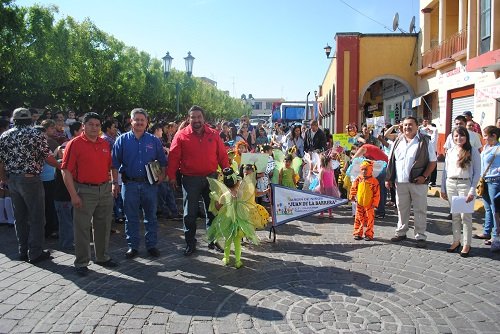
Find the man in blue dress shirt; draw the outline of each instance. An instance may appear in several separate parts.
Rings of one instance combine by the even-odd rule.
[[[145,230],[145,245],[149,254],[154,257],[161,255],[157,247],[157,231],[158,227],[156,214],[157,208],[157,198],[158,184],[162,182],[165,174],[166,157],[159,139],[146,131],[149,119],[146,111],[141,108],[134,108],[131,113],[131,122],[132,130],[123,134],[117,138],[112,151],[113,167],[117,169],[122,175],[123,186],[121,191],[124,203],[124,212],[126,217],[125,230],[126,237],[129,248],[125,255],[128,260],[137,256],[140,242],[139,230],[140,210],[143,210]],[[147,177],[146,165],[156,160],[160,163],[161,171],[158,182],[154,184],[150,184]]]

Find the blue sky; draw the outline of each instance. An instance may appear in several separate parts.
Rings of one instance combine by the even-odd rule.
[[[399,13],[400,28],[407,32],[412,16],[416,16],[417,28],[419,20],[419,0],[254,0],[250,1],[228,0],[143,0],[139,1],[125,0],[16,0],[18,6],[29,6],[35,3],[43,5],[57,5],[60,16],[71,16],[80,21],[88,18],[101,29],[127,44],[158,58],[163,57],[168,50],[174,59],[172,67],[185,71],[184,58],[189,50],[195,58],[192,75],[208,77],[218,82],[219,89],[226,90],[234,97],[251,94],[256,98],[284,98],[288,100],[305,100],[307,93],[317,90],[323,79],[330,61],[326,58],[323,48],[327,43],[334,47],[334,37],[337,32],[392,33],[392,23],[395,12]]]

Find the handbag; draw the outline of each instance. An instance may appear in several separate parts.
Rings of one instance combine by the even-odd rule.
[[[485,181],[484,177],[480,177],[480,178],[476,187],[476,192],[477,196],[482,197],[484,195],[485,189]]]
[[[485,191],[485,176],[487,172],[491,166],[494,160],[498,150],[499,146],[497,146],[497,148],[493,157],[493,158],[486,169],[485,170],[483,174],[480,178],[476,187],[476,192],[477,196],[481,197],[484,195]]]

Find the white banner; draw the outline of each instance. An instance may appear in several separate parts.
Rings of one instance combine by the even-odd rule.
[[[278,226],[290,221],[291,221],[320,212],[327,210],[327,209],[337,207],[348,202],[347,199],[333,197],[296,189],[289,188],[274,184],[272,184],[273,204],[273,208],[272,212],[273,218],[273,225]]]

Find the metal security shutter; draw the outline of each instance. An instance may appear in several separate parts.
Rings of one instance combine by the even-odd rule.
[[[451,129],[455,128],[454,127],[454,121],[455,117],[461,115],[466,111],[471,111],[473,114],[474,104],[474,97],[472,94],[471,96],[463,97],[452,99],[452,108]]]

